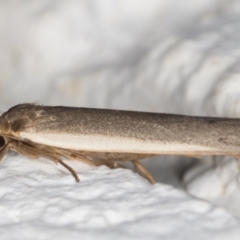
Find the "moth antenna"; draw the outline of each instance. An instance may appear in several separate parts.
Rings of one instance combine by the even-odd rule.
[[[140,171],[143,175],[150,183],[155,184],[156,182],[155,180],[149,171],[138,161],[131,161],[134,166],[137,169],[135,170],[139,170],[139,173]]]
[[[61,160],[59,158],[58,162],[67,169],[71,172],[76,181],[76,182],[80,182],[80,181],[76,173],[71,167],[66,164]]]

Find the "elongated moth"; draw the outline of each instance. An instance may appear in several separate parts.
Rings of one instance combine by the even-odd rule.
[[[63,161],[64,158],[81,161],[96,166],[105,165],[111,168],[123,167],[121,163],[124,161],[131,161],[135,167],[136,170],[143,174],[151,183],[155,183],[154,179],[138,160],[159,155],[179,155],[194,156],[217,155],[240,156],[240,119],[201,117],[156,113],[112,110],[100,109],[79,108],[56,106],[56,107],[31,104],[21,104],[13,107],[3,114],[0,118],[0,161],[9,149],[32,158],[38,158],[42,156],[62,165],[70,171],[77,182],[79,181],[78,176],[74,170]]]

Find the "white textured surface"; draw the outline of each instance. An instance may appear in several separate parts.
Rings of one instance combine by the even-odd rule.
[[[240,2],[236,0],[171,0],[167,1],[159,0],[146,1],[108,0],[99,1],[55,0],[32,1],[16,0],[0,1],[0,109],[6,110],[13,105],[22,102],[38,102],[46,104],[156,111],[187,114],[219,116],[240,117],[240,88],[239,75],[240,39]],[[21,156],[8,154],[1,164],[0,175],[0,231],[1,239],[139,239],[239,239],[240,211],[239,170],[238,161],[228,158],[204,158],[202,164],[187,170],[194,161],[177,157],[156,158],[146,163],[160,183],[153,186],[129,170],[110,170],[106,167],[90,168],[77,162],[70,162],[77,169],[82,183],[76,184],[70,174],[63,169],[44,159],[32,161]],[[185,173],[184,182],[180,177]]]
[[[106,167],[84,170],[85,166],[79,163],[71,165],[81,169],[80,178],[82,183],[76,184],[72,176],[62,168],[58,168],[51,162],[32,161],[18,156],[12,156],[5,160],[2,166],[0,179],[1,183],[0,193],[1,203],[0,207],[1,221],[0,233],[2,239],[33,239],[33,235],[40,239],[93,239],[97,237],[101,239],[157,239],[161,238],[182,239],[201,239],[213,236],[218,236],[223,231],[235,231],[239,234],[240,223],[224,209],[215,207],[211,204],[193,197],[182,191],[167,185],[157,184],[153,186],[142,178],[128,170],[117,169],[111,171]]]

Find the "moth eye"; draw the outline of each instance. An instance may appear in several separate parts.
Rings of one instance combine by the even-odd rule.
[[[0,148],[1,148],[5,145],[5,141],[4,137],[0,136]]]

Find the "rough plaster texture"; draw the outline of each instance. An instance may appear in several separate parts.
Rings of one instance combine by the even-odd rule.
[[[240,85],[239,81],[240,33],[240,4],[238,0],[199,0],[163,1],[159,0],[145,1],[106,0],[100,1],[52,0],[48,1],[0,0],[0,107],[3,112],[13,105],[22,102],[37,102],[46,104],[140,110],[198,115],[240,117]],[[9,153],[2,162],[0,172],[0,231],[1,239],[126,239],[239,239],[240,212],[239,203],[239,164],[235,159],[227,158],[209,157],[199,160],[176,157],[160,157],[150,160],[145,163],[160,183],[153,186],[131,171],[119,169],[112,171],[105,167],[92,168],[77,162],[68,162],[76,169],[81,179],[81,184],[76,184],[68,172],[45,159],[33,161],[21,156]]]

